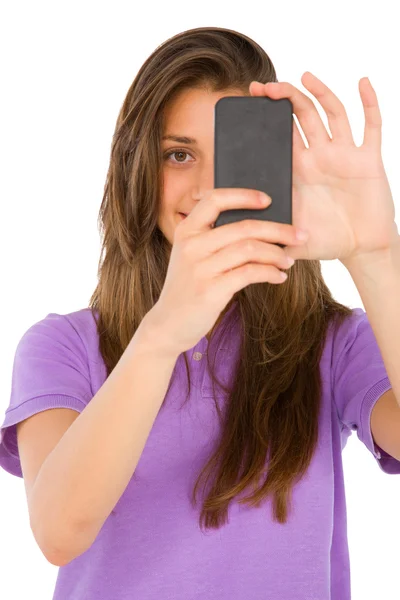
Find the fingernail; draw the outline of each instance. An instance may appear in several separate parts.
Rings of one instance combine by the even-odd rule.
[[[297,228],[296,231],[296,238],[301,241],[305,241],[309,236],[308,232],[305,231],[299,228]]]
[[[271,199],[268,195],[262,192],[260,192],[259,195],[259,197],[261,205],[266,206],[271,203],[272,200]]]

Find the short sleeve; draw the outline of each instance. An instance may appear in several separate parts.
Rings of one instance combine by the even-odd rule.
[[[333,395],[340,421],[347,437],[355,430],[359,439],[374,456],[382,471],[389,474],[400,474],[400,461],[389,455],[374,442],[370,424],[372,410],[379,398],[392,387],[386,371],[382,356],[366,312],[360,308],[355,308],[351,317],[344,322],[335,335],[333,358],[334,367],[333,386]]]
[[[16,431],[16,424],[36,413],[53,408],[69,408],[81,413],[92,397],[87,354],[80,335],[66,316],[52,313],[29,328],[18,343],[14,358],[11,382],[11,396],[0,431],[0,466],[8,472],[23,478],[19,455]]]

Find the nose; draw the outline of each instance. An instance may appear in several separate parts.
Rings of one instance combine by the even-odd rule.
[[[193,191],[192,196],[194,200],[200,200],[204,196],[205,192],[210,191],[214,188],[214,167],[213,162],[210,167],[205,168],[202,173],[197,185],[195,186]]]

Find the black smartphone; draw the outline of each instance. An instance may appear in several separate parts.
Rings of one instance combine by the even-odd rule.
[[[216,221],[214,227],[250,218],[283,223],[292,224],[292,178],[293,110],[292,102],[287,98],[274,100],[267,97],[227,96],[217,101],[214,111],[214,188],[249,188],[263,191],[272,198],[272,203],[264,209],[232,209],[221,212]]]

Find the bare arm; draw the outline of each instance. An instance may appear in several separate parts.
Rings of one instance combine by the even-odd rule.
[[[96,538],[100,530],[126,488],[136,468],[155,420],[163,401],[179,354],[162,345],[159,330],[153,324],[151,310],[143,320],[114,370],[83,411],[67,430],[52,452],[48,455],[39,472],[32,490],[32,527],[46,548],[52,548],[51,561],[60,566],[69,562],[87,550]]]

